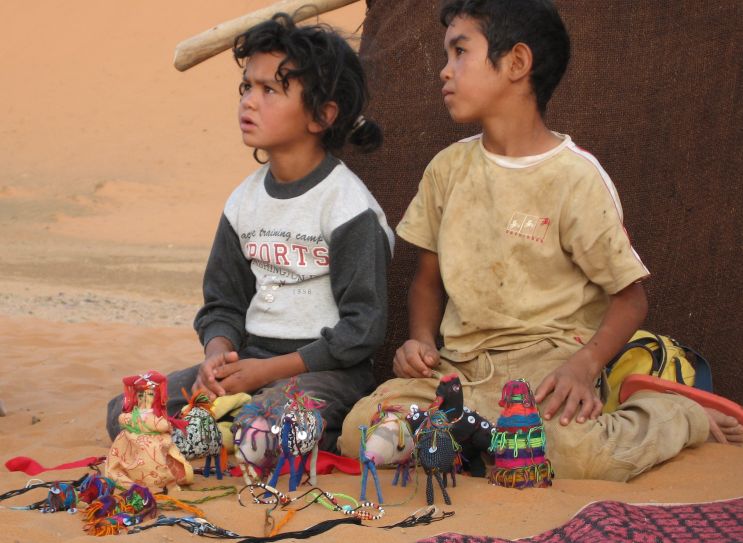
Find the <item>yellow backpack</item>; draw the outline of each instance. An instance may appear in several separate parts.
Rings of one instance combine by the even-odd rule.
[[[631,374],[647,374],[666,379],[707,391],[712,393],[712,377],[709,363],[698,353],[692,349],[684,346],[672,338],[643,330],[639,330],[613,359],[605,367],[600,386],[608,385],[608,395],[604,403],[603,412],[607,413],[616,410],[619,404],[619,389],[624,379]]]

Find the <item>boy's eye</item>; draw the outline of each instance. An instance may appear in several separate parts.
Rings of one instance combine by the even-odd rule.
[[[455,53],[458,57],[466,51],[462,48],[460,47],[455,47]]]
[[[239,92],[240,96],[243,96],[246,92],[250,90],[251,86],[250,84],[244,81],[240,83],[239,88]]]
[[[264,89],[264,93],[269,94],[275,93],[276,92],[273,88],[269,86],[265,86]]]

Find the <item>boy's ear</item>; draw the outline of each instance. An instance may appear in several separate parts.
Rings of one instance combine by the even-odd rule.
[[[316,134],[321,133],[333,124],[337,117],[339,109],[337,103],[333,101],[329,101],[323,105],[321,112],[322,122],[312,120],[309,125],[308,128],[311,133]]]
[[[533,58],[532,52],[529,46],[519,41],[511,50],[510,53],[509,76],[512,81],[517,81],[525,77],[528,77],[532,70]]]

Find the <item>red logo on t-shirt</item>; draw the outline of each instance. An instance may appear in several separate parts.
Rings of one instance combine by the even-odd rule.
[[[540,217],[519,212],[514,212],[506,227],[506,233],[514,235],[538,242],[543,243],[552,220],[547,217]]]

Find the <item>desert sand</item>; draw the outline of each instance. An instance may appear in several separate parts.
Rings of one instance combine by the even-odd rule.
[[[0,44],[2,73],[0,147],[0,393],[6,416],[0,417],[0,461],[26,455],[47,466],[105,454],[110,443],[104,428],[105,402],[121,390],[121,377],[154,368],[164,373],[200,360],[201,350],[190,324],[200,302],[200,279],[224,201],[234,186],[255,167],[250,152],[241,145],[236,119],[238,68],[227,52],[181,74],[172,67],[173,49],[180,40],[269,3],[263,0],[197,2],[193,0],[119,3],[85,0],[69,3],[40,0],[32,3],[0,3],[0,19],[5,22]],[[317,537],[324,541],[345,541],[361,537],[369,541],[411,541],[447,530],[512,538],[533,535],[562,524],[589,502],[608,498],[633,503],[696,502],[734,498],[743,494],[743,449],[709,443],[689,451],[628,483],[557,480],[550,489],[518,491],[492,487],[483,479],[462,478],[452,493],[454,517],[430,526],[390,531],[344,526]],[[43,498],[43,492],[37,491],[0,503],[0,542],[87,541],[79,516],[62,513],[51,515],[6,509]],[[262,535],[263,511],[260,506],[241,507],[232,496],[202,506],[210,521],[245,535]],[[387,501],[407,503],[388,507],[384,520],[365,522],[372,527],[397,522],[425,504],[425,492],[390,487],[391,471],[382,474]],[[357,37],[365,5],[361,2],[322,17]],[[319,485],[327,491],[358,494],[359,477],[335,474],[319,477]],[[284,529],[297,530],[338,515],[315,505],[296,515]],[[135,536],[137,541],[179,541],[192,537],[177,528],[161,528]],[[31,477],[0,467],[0,493],[25,485]],[[41,473],[43,480],[78,478],[84,469]],[[197,478],[196,487],[217,484]],[[178,497],[201,497],[184,490]],[[241,479],[226,479],[227,483],[241,486]]]

